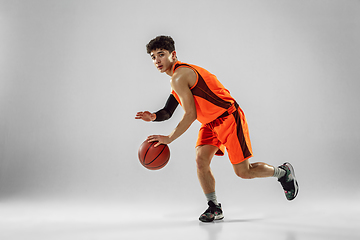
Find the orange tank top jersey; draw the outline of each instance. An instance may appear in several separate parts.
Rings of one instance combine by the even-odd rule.
[[[196,73],[197,77],[196,84],[190,89],[194,97],[197,114],[197,120],[204,124],[211,122],[220,116],[235,103],[234,99],[230,94],[230,92],[218,81],[217,77],[206,70],[200,67],[190,64],[183,63],[179,61],[174,64],[173,69],[174,73],[178,68],[185,67],[192,69]],[[174,90],[172,90],[172,93],[181,106],[181,102],[178,96]]]
[[[178,61],[174,64],[173,71],[174,73],[178,68],[185,67],[190,68],[196,73],[197,77],[196,83],[194,85],[191,89],[194,98],[197,114],[197,120],[203,124],[200,129],[196,146],[207,145],[217,146],[219,148],[215,155],[224,155],[225,149],[227,149],[230,160],[233,164],[237,164],[253,156],[252,153],[250,138],[246,119],[244,113],[230,93],[218,80],[215,75],[200,67],[190,64],[183,63]],[[182,104],[178,96],[173,89],[172,93],[179,103]]]

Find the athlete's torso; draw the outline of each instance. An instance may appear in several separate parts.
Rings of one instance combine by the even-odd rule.
[[[185,67],[192,69],[196,73],[197,77],[196,83],[191,87],[191,91],[194,97],[195,104],[197,113],[197,120],[204,124],[208,123],[214,120],[225,112],[235,101],[228,90],[220,83],[216,76],[212,74],[205,69],[191,64],[183,63],[179,61],[174,64],[173,69],[174,73],[178,68]],[[181,105],[180,99],[174,90],[172,90],[172,93]]]

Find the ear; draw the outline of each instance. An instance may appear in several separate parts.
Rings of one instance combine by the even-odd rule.
[[[175,60],[177,58],[176,51],[174,51],[170,54],[172,55],[172,59]]]

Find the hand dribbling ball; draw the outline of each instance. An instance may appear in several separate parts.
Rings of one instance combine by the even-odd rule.
[[[140,146],[138,152],[138,156],[141,164],[146,168],[150,170],[158,170],[162,168],[168,163],[170,156],[170,152],[169,148],[166,144],[162,144],[156,147],[153,146],[158,142],[148,142],[146,139]]]

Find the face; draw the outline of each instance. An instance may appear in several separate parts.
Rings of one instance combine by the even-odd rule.
[[[167,74],[171,74],[173,64],[176,62],[176,53],[174,50],[171,54],[168,50],[160,49],[155,49],[157,50],[153,50],[150,54],[151,57],[155,66],[161,73],[166,72]]]

